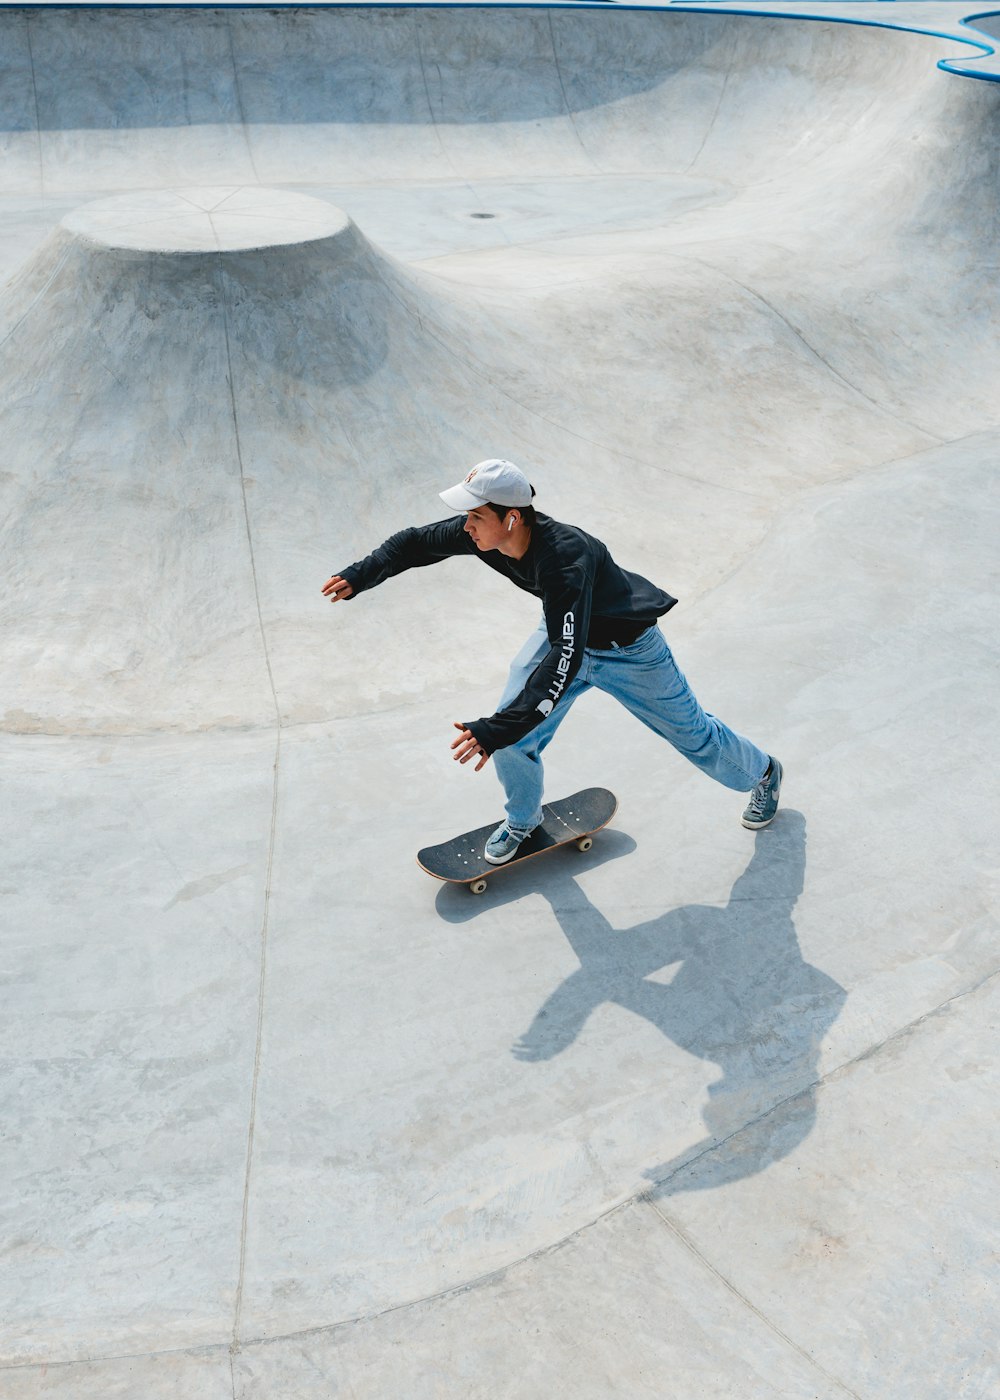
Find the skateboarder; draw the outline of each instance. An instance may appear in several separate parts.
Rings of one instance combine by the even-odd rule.
[[[465,516],[399,531],[364,559],[334,574],[321,589],[332,602],[348,599],[408,569],[429,565],[457,555],[478,555],[484,563],[542,601],[543,622],[512,663],[508,682],[493,716],[454,724],[460,735],[450,746],[460,764],[475,758],[477,773],[492,756],[506,795],[507,818],[487,841],[484,855],[493,864],[505,863],[542,819],[543,751],[575,699],[591,686],[609,693],[701,770],[731,789],[751,793],[741,823],[752,831],[770,824],[776,813],[782,776],[782,764],[702,709],[677,666],[656,622],[677,601],[645,578],[618,567],[604,544],[584,531],[534,511],[534,489],[522,471],[508,460],[491,459],[479,463],[460,484],[439,494],[449,508]]]

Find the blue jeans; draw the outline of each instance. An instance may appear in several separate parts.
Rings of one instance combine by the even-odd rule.
[[[732,790],[749,791],[762,779],[769,762],[769,755],[701,709],[658,627],[652,626],[633,645],[609,650],[585,649],[582,665],[555,709],[520,741],[493,754],[496,770],[506,792],[508,825],[513,833],[526,834],[542,821],[543,768],[541,756],[574,701],[591,686],[610,694],[697,767]],[[511,703],[551,645],[543,625],[527,642],[515,659],[498,710]]]

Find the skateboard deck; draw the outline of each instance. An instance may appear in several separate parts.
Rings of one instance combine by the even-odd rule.
[[[483,894],[491,876],[552,849],[572,843],[584,851],[590,848],[594,834],[610,822],[618,807],[617,797],[605,788],[587,788],[569,797],[543,805],[543,821],[520,846],[514,856],[502,865],[489,863],[483,854],[486,841],[496,828],[497,822],[462,834],[448,841],[424,848],[417,853],[417,862],[427,873],[442,881],[467,885],[472,893]]]

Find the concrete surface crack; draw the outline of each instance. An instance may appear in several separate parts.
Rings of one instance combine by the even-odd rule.
[[[240,475],[244,516],[256,608],[263,652],[274,707],[276,736],[263,908],[260,935],[260,956],[255,1046],[247,1137],[246,1160],[240,1235],[239,1261],[231,1349],[231,1355],[239,1352],[246,1270],[248,1224],[252,1177],[266,991],[269,920],[276,835],[282,733],[280,710],[268,648],[262,611],[247,493],[233,367],[229,308],[223,267],[219,259],[218,282],[223,319],[235,447]]]
[[[0,341],[0,348],[6,345],[13,337],[28,318],[39,303],[43,299],[66,264],[69,254],[68,248],[63,251],[55,267],[44,284],[33,298],[30,304],[8,332]]]
[[[748,1310],[771,1332],[815,1370],[845,1395],[857,1400],[864,1399],[837,1377],[832,1374],[760,1309],[728,1278],[706,1257],[678,1223],[665,1214],[653,1200],[647,1200],[646,1205],[682,1246],[744,1307]]]

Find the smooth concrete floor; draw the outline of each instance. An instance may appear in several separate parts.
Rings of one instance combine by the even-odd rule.
[[[944,39],[831,22],[654,9],[0,10],[0,573],[2,986],[2,1400],[427,1400],[655,1397],[659,1400],[986,1400],[999,1394],[998,841],[997,742],[1000,384],[997,213],[1000,87],[938,70]],[[586,856],[570,850],[497,875],[482,898],[432,882],[413,861],[417,847],[501,816],[497,779],[450,762],[451,723],[490,712],[538,606],[470,559],[415,571],[331,611],[320,585],[403,525],[441,518],[437,494],[490,454],[522,463],[546,512],[598,534],[618,559],[682,599],[662,627],[704,705],[783,760],[787,778],[778,820],[756,836],[739,825],[744,797],[713,784],[601,694],[580,700],[545,757],[550,794],[609,785],[621,811]]]

